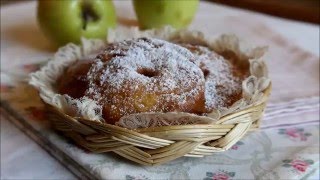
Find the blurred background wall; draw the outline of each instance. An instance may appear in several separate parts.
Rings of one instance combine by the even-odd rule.
[[[256,11],[264,13],[291,19],[302,21],[310,22],[320,24],[320,0],[207,0],[210,1],[227,5]]]

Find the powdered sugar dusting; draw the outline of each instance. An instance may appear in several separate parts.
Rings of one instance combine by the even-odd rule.
[[[236,67],[230,62],[206,47],[198,46],[187,44],[175,44],[158,39],[140,38],[109,44],[103,52],[102,50],[94,60],[90,62],[90,68],[86,72],[86,80],[87,87],[83,95],[96,101],[103,107],[103,115],[107,122],[114,123],[122,117],[131,114],[145,112],[169,112],[176,111],[200,114],[208,113],[215,109],[219,110],[230,105],[237,100],[241,94],[241,83],[244,78],[240,76]],[[68,80],[66,84],[72,84]]]
[[[151,111],[173,111],[177,110],[196,111],[191,107],[187,107],[191,104],[198,104],[199,97],[203,97],[204,87],[204,77],[200,68],[194,62],[194,55],[187,49],[177,45],[162,40],[154,39],[141,38],[134,40],[128,40],[113,44],[97,57],[88,73],[89,87],[85,94],[100,102],[106,101],[113,110],[119,109],[121,116],[132,113],[137,113],[137,109]],[[182,109],[177,108],[182,106]]]
[[[214,109],[219,109],[227,107],[236,101],[241,93],[242,80],[244,79],[244,74],[241,74],[239,70],[235,67],[230,62],[206,47],[183,44],[183,45],[195,54],[195,62],[202,70],[204,74],[205,78],[205,97],[206,101],[205,103],[206,107],[210,112]]]

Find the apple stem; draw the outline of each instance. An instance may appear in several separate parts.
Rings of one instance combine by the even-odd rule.
[[[83,27],[84,31],[87,27],[88,22],[96,21],[100,18],[98,16],[94,11],[91,4],[87,1],[84,1],[83,5],[82,3],[82,11]]]

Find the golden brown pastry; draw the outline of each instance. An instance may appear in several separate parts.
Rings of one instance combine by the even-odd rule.
[[[103,107],[103,117],[107,123],[113,124],[123,116],[136,113],[147,112],[169,112],[176,111],[200,114],[209,113],[214,109],[226,107],[230,105],[238,99],[241,92],[241,78],[233,66],[221,56],[204,47],[185,44],[180,45],[157,39],[139,38],[110,44],[93,59],[78,61],[70,66],[60,78],[58,86],[59,93],[68,95],[74,98],[88,97],[94,100]]]

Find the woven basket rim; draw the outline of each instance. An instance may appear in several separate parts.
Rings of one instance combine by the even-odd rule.
[[[52,122],[56,129],[61,131],[68,137],[75,141],[75,143],[94,153],[102,153],[111,151],[127,159],[146,166],[162,164],[183,156],[194,157],[203,157],[215,153],[224,151],[230,148],[251,130],[257,127],[252,127],[255,120],[259,127],[259,121],[263,113],[264,108],[271,91],[271,83],[264,91],[264,97],[260,103],[255,105],[238,111],[225,116],[226,119],[238,113],[240,120],[244,118],[248,121],[242,121],[230,124],[197,124],[168,126],[154,127],[135,129],[130,129],[97,121],[90,120],[78,117],[72,117],[62,112],[58,108],[46,103],[45,104],[51,114],[60,116],[58,117],[49,118]],[[246,116],[245,110],[252,114],[248,117]]]

